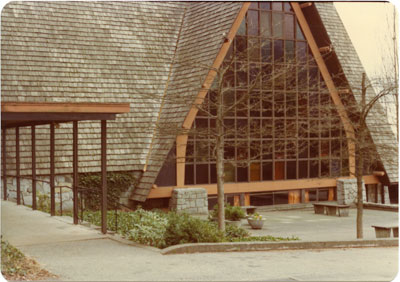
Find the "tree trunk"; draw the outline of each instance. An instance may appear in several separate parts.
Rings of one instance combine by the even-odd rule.
[[[362,157],[357,161],[361,162],[357,165],[357,173],[356,171],[357,177],[357,224],[356,222],[357,228],[357,238],[362,240],[363,236],[363,193],[362,172],[362,166],[363,164]]]
[[[362,147],[362,143],[358,142],[356,146],[355,159],[356,157],[356,167],[357,189],[357,221],[356,225],[357,229],[357,238],[362,240],[363,236],[363,182],[362,184],[364,161],[364,151]],[[366,76],[364,72],[362,75],[361,104],[361,111],[360,118],[358,124],[358,128],[356,138],[359,140],[365,140],[367,128],[365,121],[366,101],[366,88],[365,84],[366,80]]]
[[[220,138],[217,138],[216,151],[216,159],[217,181],[217,186],[218,208],[218,226],[219,230],[224,231],[225,229],[225,223],[224,202],[224,167],[223,156],[224,152],[223,147],[223,136],[221,141]]]
[[[225,231],[225,226],[224,191],[224,139],[223,116],[223,94],[220,90],[217,97],[218,101],[216,105],[217,109],[216,132],[217,130],[216,143],[216,163],[217,187],[218,209],[218,227],[220,231]]]

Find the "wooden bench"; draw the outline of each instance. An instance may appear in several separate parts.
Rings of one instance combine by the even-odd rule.
[[[372,225],[373,229],[374,227],[375,229],[376,238],[389,238],[391,234],[391,230],[393,230],[393,237],[398,237],[398,225],[392,224],[394,225]]]
[[[318,202],[320,203],[313,203],[314,207],[314,210],[315,214],[325,214],[331,216],[335,216],[344,217],[349,215],[349,205],[346,205],[329,202],[324,203]]]
[[[245,212],[248,216],[248,214],[253,214],[255,213],[257,208],[254,206],[241,206],[241,207]]]

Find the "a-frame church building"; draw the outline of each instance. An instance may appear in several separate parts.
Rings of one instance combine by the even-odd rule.
[[[130,103],[130,112],[118,115],[114,121],[108,121],[107,170],[117,172],[131,172],[137,179],[125,193],[128,200],[156,206],[166,206],[174,188],[205,187],[211,204],[216,195],[216,162],[213,135],[217,117],[213,102],[219,87],[229,87],[221,100],[226,110],[223,119],[225,134],[225,193],[229,202],[250,205],[270,205],[342,200],[355,169],[354,142],[351,137],[351,119],[358,114],[339,110],[351,103],[360,103],[363,67],[332,2],[53,2],[11,2],[3,8],[1,25],[2,103],[25,106],[50,103]],[[364,172],[367,202],[389,203],[389,191],[398,192],[397,139],[389,123],[384,109],[379,100],[370,111],[366,122],[370,130],[366,138],[374,144],[373,156]],[[2,123],[2,147],[9,189],[15,186],[15,176],[32,177],[31,130],[36,129],[35,175],[45,178],[49,176],[50,140],[49,125],[27,124],[17,129]],[[79,124],[78,173],[100,173],[100,124],[82,120]],[[55,124],[55,173],[66,182],[72,173],[72,123]],[[228,65],[226,74],[218,84],[219,71]],[[369,100],[377,95],[370,86],[366,94]]]

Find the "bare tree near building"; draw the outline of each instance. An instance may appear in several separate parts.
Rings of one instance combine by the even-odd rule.
[[[381,135],[383,138],[390,126],[384,129],[383,125],[388,125],[387,121],[382,117],[384,112],[383,106],[381,105],[386,97],[396,95],[397,86],[394,80],[389,79],[372,81],[367,78],[365,73],[361,73],[360,87],[356,89],[354,88],[350,90],[346,82],[341,80],[339,74],[335,79],[340,93],[342,93],[340,97],[345,111],[348,115],[350,127],[344,130],[350,130],[351,134],[345,134],[348,143],[354,144],[354,151],[348,151],[348,158],[353,158],[355,161],[354,171],[350,169],[350,175],[356,178],[357,182],[357,193],[356,197],[357,215],[356,222],[357,238],[363,238],[363,179],[363,175],[370,175],[377,171],[383,171],[382,158],[388,163],[388,159],[393,165],[397,160],[397,156],[396,145],[392,143],[387,144],[374,142],[373,136]],[[339,110],[334,104],[327,104],[319,110],[325,113],[321,117],[321,126],[320,130],[325,131],[324,127],[330,123],[329,112]],[[316,128],[310,128],[311,132]],[[381,117],[376,116],[380,113]]]

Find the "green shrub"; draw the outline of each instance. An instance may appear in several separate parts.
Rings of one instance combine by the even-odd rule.
[[[187,214],[179,214],[171,211],[168,215],[168,225],[166,231],[165,237],[166,245],[169,246],[179,244],[189,243],[212,242],[222,242],[224,238],[223,232],[219,231],[215,224],[211,223],[211,222],[195,218]]]
[[[135,213],[131,218],[133,227],[129,230],[130,226],[128,224],[122,232],[123,236],[124,235],[129,239],[142,244],[150,245],[155,247],[162,248],[166,246],[165,235],[168,223],[168,219],[166,215],[159,212],[146,211],[142,209],[138,209]]]
[[[245,214],[241,207],[237,206],[232,206],[228,203],[225,203],[225,209],[224,207],[225,213],[225,219],[228,220],[237,221],[245,217]],[[217,218],[218,216],[218,204],[216,204],[213,209],[212,214],[211,212],[212,217]]]
[[[248,231],[238,226],[230,224],[227,224],[225,227],[225,236],[228,241],[232,241],[235,238],[242,238],[247,237],[250,235]]]
[[[243,228],[233,225],[226,225],[225,233],[218,230],[217,223],[203,220],[191,216],[187,214],[182,214],[174,212],[165,213],[158,211],[147,211],[140,208],[133,212],[118,212],[118,228],[117,232],[128,239],[139,243],[161,248],[179,244],[190,243],[213,242],[229,242],[252,241],[278,241],[299,240],[295,237],[287,238],[268,236],[254,237],[250,237],[248,232]],[[84,220],[92,223],[96,225],[101,225],[101,215],[100,211],[84,211]],[[114,211],[109,211],[107,215],[107,224],[109,230],[116,230],[115,225],[116,221]]]
[[[107,175],[107,188],[108,208],[111,209],[118,207],[119,198],[122,192],[126,191],[131,185],[135,185],[137,182],[137,180],[132,173],[128,172],[108,172]],[[86,208],[92,210],[98,210],[102,207],[100,205],[101,189],[101,173],[86,173],[79,175],[79,187],[89,188],[85,194],[84,192],[85,206]]]

